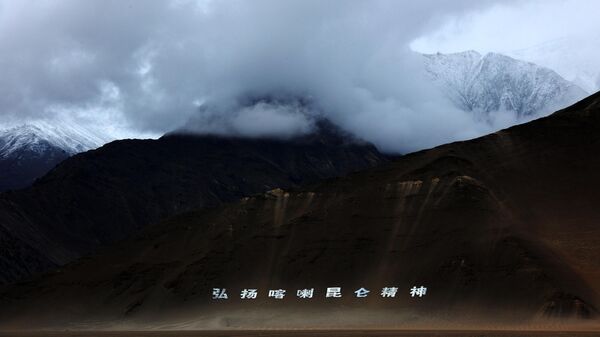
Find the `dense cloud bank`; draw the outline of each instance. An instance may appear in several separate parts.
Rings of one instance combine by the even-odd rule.
[[[43,118],[68,117],[77,121],[116,130],[120,128],[142,132],[161,133],[180,128],[211,133],[285,137],[310,131],[315,119],[326,117],[341,127],[388,151],[403,152],[479,135],[495,127],[475,120],[468,114],[456,109],[423,78],[421,58],[409,49],[410,41],[444,24],[450,18],[487,8],[491,2],[477,1],[277,1],[85,1],[71,0],[28,2],[0,0],[0,91],[0,111],[4,123]]]

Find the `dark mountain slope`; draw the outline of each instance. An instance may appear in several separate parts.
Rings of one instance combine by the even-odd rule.
[[[286,327],[375,327],[502,328],[524,324],[536,328],[561,328],[561,324],[575,325],[579,328],[598,329],[598,311],[600,288],[600,175],[600,93],[551,116],[470,141],[454,143],[408,155],[388,165],[298,190],[275,190],[216,208],[183,214],[145,230],[135,238],[106,249],[43,278],[6,289],[1,296],[0,315],[4,327],[19,328],[30,326],[32,316],[39,326],[99,328],[163,328]],[[259,299],[245,302],[238,298],[241,288],[258,288]],[[228,288],[230,299],[223,302],[210,299],[213,287]],[[296,289],[315,287],[315,299],[301,300],[295,296]],[[342,286],[342,299],[325,299],[325,287]],[[400,288],[397,298],[381,298],[379,291],[388,285]],[[288,289],[288,294],[282,301],[267,298],[268,289]],[[409,288],[422,285],[429,289],[424,298],[409,297]],[[372,291],[367,299],[355,298],[353,291],[364,286]]]
[[[20,149],[7,156],[0,156],[0,192],[12,189],[17,189],[26,187],[31,185],[35,179],[42,176],[59,163],[70,156],[68,153],[61,149],[48,144],[42,153],[36,152],[26,148]]]
[[[337,176],[376,165],[387,160],[373,146],[353,140],[322,123],[317,133],[290,140],[251,139],[170,135],[157,140],[127,140],[110,143],[96,150],[77,155],[63,162],[28,189],[0,194],[0,233],[10,233],[0,236],[0,283],[15,281],[39,271],[63,264],[102,245],[121,239],[146,225],[175,214],[203,207],[212,207],[248,195],[279,187],[293,187],[304,183]]]

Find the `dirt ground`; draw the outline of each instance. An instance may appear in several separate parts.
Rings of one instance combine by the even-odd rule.
[[[345,337],[469,337],[528,337],[532,336],[539,337],[600,337],[600,331],[436,331],[378,330],[315,330],[271,331],[267,330],[255,331],[233,331],[146,331],[142,332],[136,331],[104,331],[100,332],[88,331],[46,331],[18,332],[0,331],[0,337],[100,337],[223,337]]]

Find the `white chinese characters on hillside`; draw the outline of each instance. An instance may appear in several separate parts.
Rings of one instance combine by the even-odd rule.
[[[245,300],[254,300],[258,298],[260,292],[255,288],[245,288],[240,291],[240,299]],[[296,290],[296,297],[299,299],[311,299],[315,298],[315,288],[306,288]],[[379,296],[383,298],[397,298],[399,287],[383,287],[379,293]],[[324,293],[324,297],[334,299],[342,297],[342,287],[327,287]],[[286,296],[287,289],[271,289],[267,291],[267,297],[276,300],[283,300]],[[212,300],[228,300],[229,298],[226,288],[212,288]],[[420,287],[414,286],[408,291],[411,298],[423,298],[427,293],[427,288],[421,285]],[[354,297],[359,298],[367,298],[371,292],[369,289],[362,287],[353,291]]]
[[[286,294],[286,290],[282,289],[278,289],[274,290],[269,290],[268,295],[268,297],[278,299],[280,300],[284,298]]]
[[[364,298],[368,296],[368,294],[370,291],[364,288],[361,288],[353,292],[355,293],[357,298]]]
[[[418,287],[418,289],[415,285],[415,287],[411,288],[410,293],[411,297],[417,297],[415,296],[421,297],[425,296],[427,291],[427,288],[423,286]]]
[[[327,288],[326,297],[327,298],[338,298],[342,297],[341,292],[341,287],[329,287],[331,288]]]
[[[225,288],[213,288],[212,294],[212,298],[215,299],[221,300],[228,299],[228,296]]]
[[[385,298],[392,298],[396,297],[396,296],[398,289],[397,287],[384,287],[381,292],[381,296]]]
[[[256,289],[243,289],[240,294],[240,298],[243,299],[256,299],[258,295],[258,290]]]
[[[305,289],[297,290],[297,297],[303,299],[308,299],[313,298],[314,294],[314,288],[310,288],[312,289]]]

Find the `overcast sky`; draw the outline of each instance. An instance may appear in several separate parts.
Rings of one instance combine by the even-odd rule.
[[[403,152],[476,136],[491,131],[490,126],[476,122],[466,113],[455,109],[424,80],[419,69],[420,59],[412,52],[451,52],[471,49],[483,52],[498,51],[557,67],[566,76],[596,70],[599,44],[588,43],[600,29],[596,16],[600,11],[600,1],[468,1],[333,1],[329,0],[161,1],[90,0],[18,1],[0,0],[0,124],[9,125],[36,119],[72,121],[102,130],[116,137],[157,135],[182,127],[200,132],[236,133],[251,136],[269,135],[284,136],[310,131],[314,118],[324,116],[346,129],[386,150]],[[539,52],[539,46],[552,43],[554,56]],[[567,52],[573,60],[586,60],[572,66],[561,62]],[[263,99],[259,104],[248,104]]]

